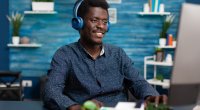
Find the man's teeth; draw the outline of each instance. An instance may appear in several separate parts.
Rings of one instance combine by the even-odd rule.
[[[97,36],[102,37],[103,35],[103,33],[98,33],[100,32],[96,33]]]
[[[103,35],[103,33],[95,33],[99,36]]]

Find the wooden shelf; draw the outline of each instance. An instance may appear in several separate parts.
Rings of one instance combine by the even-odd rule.
[[[20,87],[20,84],[18,83],[14,83],[16,84],[11,84],[10,87]],[[7,86],[3,84],[0,84],[0,88],[6,88]]]
[[[159,62],[155,61],[155,60],[154,56],[145,56],[144,61],[144,78],[151,84],[157,86],[162,86],[164,88],[169,88],[170,82],[170,80],[168,79],[164,79],[164,81],[162,82],[159,80],[155,79],[155,78],[157,75],[157,66],[173,66],[173,62]],[[148,79],[147,76],[147,66],[149,65],[153,65],[154,67],[153,72],[154,70],[154,73],[153,78]]]
[[[153,85],[158,85],[163,87],[164,88],[169,88],[170,84],[170,80],[168,79],[164,79],[162,83],[161,80],[153,79],[147,79],[148,82]]]
[[[156,65],[160,66],[158,65],[163,66],[173,66],[173,62],[166,62],[162,61],[164,62],[159,62],[154,60],[154,56],[146,56],[144,62],[146,65]]]
[[[137,14],[142,15],[162,15],[160,16],[165,15],[170,15],[172,13],[168,12],[140,12]]]
[[[57,12],[55,11],[24,11],[24,14],[57,14]]]
[[[167,66],[173,66],[173,62],[158,62],[153,60],[149,60],[145,62],[147,63],[145,64],[154,65]]]
[[[157,46],[155,47],[166,49],[173,49],[177,47],[175,46]]]
[[[35,48],[43,46],[40,44],[20,44],[16,45],[12,44],[7,44],[8,47],[16,47],[14,48],[21,47],[26,47],[29,48],[27,47],[31,48]]]

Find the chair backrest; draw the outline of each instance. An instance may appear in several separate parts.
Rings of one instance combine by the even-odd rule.
[[[44,92],[45,82],[46,84],[47,79],[47,75],[43,75],[40,79],[40,100],[43,100]]]

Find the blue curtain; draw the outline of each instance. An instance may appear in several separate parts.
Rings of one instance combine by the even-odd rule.
[[[9,23],[6,17],[7,14],[8,16],[9,10],[9,0],[1,0],[0,3],[0,70],[9,70],[9,48],[7,48],[7,44],[9,40]]]

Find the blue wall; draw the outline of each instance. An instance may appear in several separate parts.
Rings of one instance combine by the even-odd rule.
[[[39,14],[31,15],[25,15],[25,17],[21,31],[21,36],[27,36],[34,42],[41,43],[43,46],[40,48],[12,48],[10,52],[10,62],[10,66],[11,70],[22,70],[23,76],[40,76],[47,73],[45,72],[48,70],[51,59],[55,51],[61,46],[78,40],[79,36],[78,32],[71,28],[72,8],[75,0],[55,0],[55,10],[59,13],[52,15],[37,15]],[[159,32],[161,30],[162,22],[165,16],[141,16],[136,13],[143,10],[143,4],[148,0],[122,0],[122,4],[111,4],[111,8],[117,8],[117,24],[112,24],[110,30],[107,34],[104,40],[106,43],[110,43],[122,47],[135,63],[136,68],[143,74],[143,70],[144,56],[148,56],[154,54],[154,46],[158,44]],[[169,31],[176,36],[179,14],[181,3],[186,0],[161,0],[165,5],[165,10],[176,14],[176,19]],[[10,3],[9,12],[16,11],[23,13],[24,11],[31,10],[31,0],[9,0]]]
[[[0,70],[9,70],[9,48],[6,47],[8,46],[6,46],[9,40],[9,24],[7,18],[6,20],[6,15],[8,15],[9,11],[9,4],[8,0],[1,0],[0,3]]]
[[[79,36],[78,32],[71,28],[72,9],[74,4],[75,0],[55,0],[55,10],[59,13],[52,15],[41,15],[37,14],[29,15],[25,15],[25,16],[21,31],[21,36],[26,36],[30,38],[32,42],[41,43],[43,46],[39,48],[10,48],[10,70],[21,70],[25,80],[30,78],[33,82],[33,87],[31,88],[25,88],[25,98],[37,98],[39,94],[36,96],[32,93],[39,93],[39,90],[34,88],[38,88],[39,82],[39,77],[45,74],[49,67],[50,62],[52,57],[54,53],[60,46],[65,45],[78,40]],[[107,34],[104,40],[107,43],[113,44],[123,48],[130,57],[135,62],[135,66],[143,75],[144,60],[144,56],[150,56],[154,54],[155,45],[158,45],[159,32],[160,32],[163,19],[164,21],[165,16],[141,16],[136,13],[143,10],[143,4],[147,2],[147,0],[122,0],[122,4],[111,4],[111,8],[117,8],[117,24],[111,24],[111,29]],[[176,14],[176,18],[169,32],[176,36],[177,29],[180,9],[181,5],[185,0],[161,0],[165,5],[165,10]],[[9,12],[11,15],[12,11],[17,11],[22,13],[25,11],[31,10],[31,0],[9,0]],[[161,71],[167,68],[162,68],[157,72]]]

